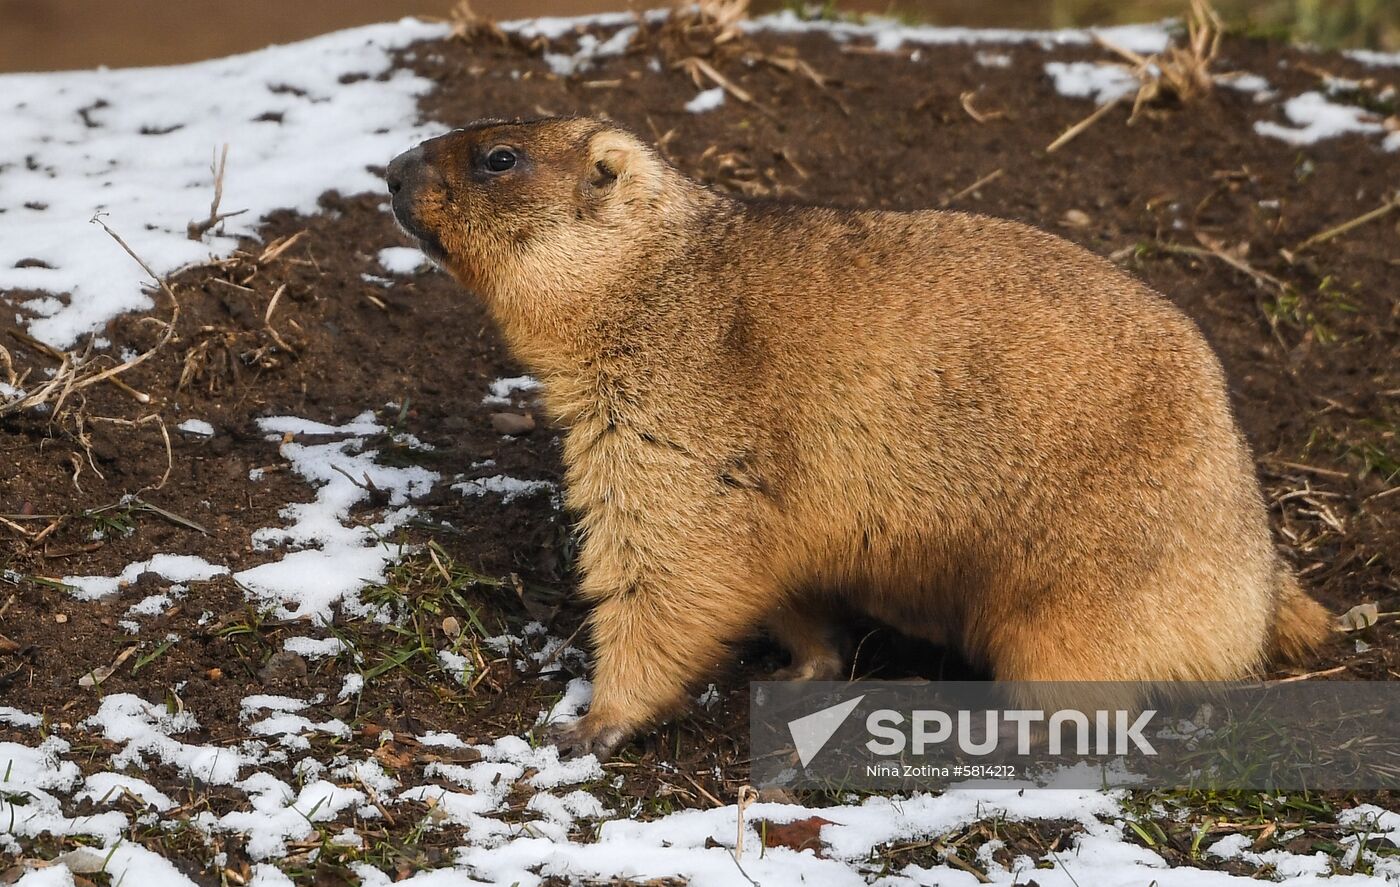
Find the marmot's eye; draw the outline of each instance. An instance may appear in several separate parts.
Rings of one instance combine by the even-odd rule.
[[[493,172],[504,172],[514,167],[517,161],[517,156],[512,150],[504,148],[498,148],[491,151],[488,155],[485,162],[486,168]]]

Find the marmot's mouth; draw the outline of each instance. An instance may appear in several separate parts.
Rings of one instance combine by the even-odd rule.
[[[419,241],[420,246],[429,257],[440,261],[446,257],[446,252],[437,236],[431,232],[421,227],[413,216],[411,208],[401,207],[397,196],[392,202],[393,214],[396,222],[402,231],[409,236]]]

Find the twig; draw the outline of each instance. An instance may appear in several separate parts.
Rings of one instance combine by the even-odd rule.
[[[701,85],[701,75],[712,81],[740,101],[753,107],[771,118],[777,119],[777,115],[756,101],[752,94],[735,84],[718,71],[708,62],[696,56],[691,56],[677,63],[676,66],[687,71],[697,85]]]
[[[680,774],[695,787],[697,791],[717,808],[728,806],[716,797],[702,786],[699,782],[687,773]]]
[[[1102,105],[1087,117],[1070,127],[1050,144],[1046,149],[1046,153],[1053,153],[1081,134],[1109,112],[1123,102],[1125,96],[1119,96]]]
[[[546,657],[541,661],[535,672],[536,675],[541,674],[558,659],[561,653],[569,647],[581,632],[586,623],[581,623],[567,639],[563,643],[559,645]],[[436,556],[434,553],[433,558],[436,564]],[[721,804],[718,806],[725,806]]]
[[[223,190],[223,184],[229,145],[225,142],[216,166],[211,162],[211,172],[215,174],[214,193],[209,216],[205,221],[187,223],[187,235],[190,240],[200,241],[203,235],[227,218],[246,213],[247,209],[224,213],[219,213]]]
[[[747,806],[757,799],[758,794],[750,785],[744,785],[739,788],[736,806],[737,822],[737,834],[735,848],[733,856],[737,865],[743,854],[745,831],[744,816]]]
[[[975,89],[962,92],[960,98],[961,107],[977,124],[984,124],[990,121],[1006,117],[1006,111],[980,112],[972,104],[972,99],[975,95]]]
[[[1301,463],[1293,462],[1266,456],[1263,460],[1267,462],[1296,470],[1332,478],[1345,479],[1351,477],[1346,472],[1322,468]]]
[[[159,415],[153,413],[136,420],[97,416],[91,416],[92,420],[133,427],[154,422],[159,429],[162,437],[167,457],[167,465],[160,481],[152,487],[142,488],[147,489],[159,490],[163,488],[168,480],[173,469],[173,450],[166,425]]]
[[[61,362],[64,358],[64,353],[19,330],[9,330],[10,335],[36,350]],[[132,387],[118,378],[111,377],[105,380],[111,385],[144,405],[150,403],[151,396]]]
[[[4,526],[9,529],[27,538],[31,538],[33,533],[16,523],[0,516],[0,526]]]
[[[1327,676],[1339,673],[1347,670],[1348,666],[1344,664],[1331,668],[1264,682],[1266,686],[1302,681],[1317,677]]]
[[[198,523],[147,501],[143,499],[138,498],[133,500],[141,509],[155,514],[174,524],[208,535],[209,531]]]
[[[940,202],[942,206],[946,206],[957,201],[970,194],[982,187],[1000,178],[1004,173],[1004,168],[997,168],[996,170],[978,179],[970,185]]]
[[[1308,238],[1293,248],[1292,253],[1298,253],[1318,244],[1323,243],[1362,225],[1381,218],[1400,207],[1400,191],[1392,198],[1381,206],[1345,222],[1323,231]]]
[[[299,241],[307,233],[307,229],[303,229],[292,235],[274,241],[266,247],[256,260],[256,264],[265,264],[279,257]]]

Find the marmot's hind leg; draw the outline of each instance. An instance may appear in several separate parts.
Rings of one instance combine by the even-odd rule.
[[[809,599],[786,604],[772,614],[767,621],[768,628],[780,645],[791,655],[790,665],[774,672],[771,679],[783,681],[839,680],[844,675],[845,661],[842,648],[840,628],[829,605],[819,600]]]
[[[1056,704],[1083,694],[1101,695],[1101,704],[1119,704],[1142,691],[1120,682],[1233,681],[1254,675],[1263,661],[1271,613],[1270,569],[1255,569],[1247,561],[1230,568],[1218,565],[1204,570],[1198,559],[1194,570],[1178,561],[1162,562],[1160,569],[1136,582],[1119,575],[1079,575],[1067,586],[1048,588],[1015,619],[983,619],[988,629],[976,645],[998,681],[1047,682],[1026,690],[1041,703]],[[1056,682],[1105,682],[1098,688],[1055,686]]]

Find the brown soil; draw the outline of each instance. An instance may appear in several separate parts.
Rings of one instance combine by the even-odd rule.
[[[1190,314],[1222,355],[1240,418],[1255,450],[1281,548],[1312,592],[1336,613],[1368,600],[1388,614],[1400,609],[1400,288],[1400,235],[1394,215],[1288,259],[1282,254],[1310,235],[1375,207],[1400,178],[1400,156],[1354,136],[1299,149],[1252,133],[1253,121],[1278,118],[1278,108],[1225,89],[1192,106],[1152,108],[1131,125],[1116,111],[1054,155],[1043,148],[1092,106],[1056,95],[1041,67],[1048,59],[1102,58],[1097,50],[988,47],[1013,56],[1009,69],[979,66],[974,47],[953,46],[887,55],[814,37],[762,37],[746,48],[753,58],[802,58],[828,83],[760,61],[749,66],[731,54],[714,62],[758,104],[729,100],[706,115],[681,110],[698,89],[681,71],[649,72],[650,48],[604,62],[578,79],[556,79],[535,52],[491,43],[418,46],[404,61],[440,85],[422,104],[423,118],[452,125],[485,116],[573,113],[607,115],[651,138],[685,171],[726,191],[840,205],[900,209],[943,206],[1022,219],[1119,258]],[[379,248],[404,242],[378,196],[325,195],[317,216],[276,215],[240,259],[182,273],[171,282],[183,306],[178,336],[158,357],[123,377],[157,401],[144,409],[110,386],[88,390],[86,414],[133,419],[158,411],[172,428],[175,463],[163,489],[166,453],[156,429],[90,421],[91,463],[69,426],[28,419],[0,424],[0,514],[64,516],[40,544],[0,526],[0,632],[20,648],[0,647],[0,693],[6,703],[71,726],[95,710],[101,694],[78,688],[78,678],[138,643],[143,657],[169,632],[184,639],[135,673],[130,658],[100,689],[162,700],[177,692],[216,743],[239,737],[238,701],[253,692],[336,693],[343,670],[313,663],[305,678],[259,677],[270,655],[307,627],[258,618],[229,580],[196,585],[190,597],[131,636],[115,623],[148,590],[144,580],[106,603],[79,603],[38,577],[111,574],[158,551],[192,552],[240,570],[270,557],[247,547],[253,529],[279,525],[278,508],[312,496],[252,425],[257,416],[291,414],[335,422],[388,403],[381,416],[438,448],[429,455],[379,442],[387,457],[424,462],[439,472],[559,479],[557,428],[509,439],[494,432],[482,399],[490,380],[519,373],[478,302],[436,271],[384,287],[364,281]],[[489,577],[520,576],[520,583],[468,585],[467,600],[492,632],[544,615],[565,636],[581,618],[573,604],[554,609],[570,586],[568,522],[543,497],[466,499],[442,485],[422,506],[424,520],[402,533],[405,542],[435,541],[455,563]],[[371,680],[360,703],[336,710],[358,728],[353,743],[374,749],[377,731],[452,730],[468,740],[524,729],[562,683],[517,674],[508,658],[492,661],[488,679],[470,693],[449,690],[423,657]],[[730,800],[744,780],[745,682],[781,661],[769,645],[752,642],[719,682],[724,701],[634,744],[623,757],[634,764],[677,759],[711,795]],[[1221,67],[1263,73],[1287,96],[1318,85],[1303,64],[1396,83],[1400,74],[1264,43],[1229,40]],[[1361,633],[1338,636],[1308,668],[1332,678],[1400,678],[1400,623],[1392,617]],[[143,511],[131,515],[132,533],[93,541],[89,512],[142,489],[141,498],[208,528],[208,535]],[[857,668],[948,673],[951,661],[909,658],[880,628]],[[1201,250],[1199,237],[1248,250],[1248,264],[1289,284],[1287,296]],[[104,333],[116,347],[153,343],[153,325],[124,316]],[[247,357],[269,343],[261,318],[273,292],[287,285],[272,324],[296,353],[275,346],[251,366]],[[207,418],[219,433],[207,442],[173,433],[185,417]],[[366,650],[385,637],[379,626],[341,624]],[[281,257],[258,264],[265,243],[305,231]],[[155,835],[196,874],[206,855]],[[644,794],[667,776],[641,767],[629,788]],[[156,784],[184,801],[196,790],[169,775]],[[192,351],[202,371],[181,390],[176,385]],[[418,574],[403,578],[410,599],[432,583]],[[419,847],[424,861],[450,842],[450,833]],[[708,803],[682,783],[676,804]],[[52,364],[17,345],[18,363]],[[964,110],[959,96],[968,91],[983,123]],[[969,194],[966,187],[999,169],[1002,175]],[[272,468],[258,484],[246,478],[258,466]],[[499,467],[475,472],[468,466],[489,458]],[[445,647],[439,625],[424,631]],[[0,726],[0,739],[24,736]]]

